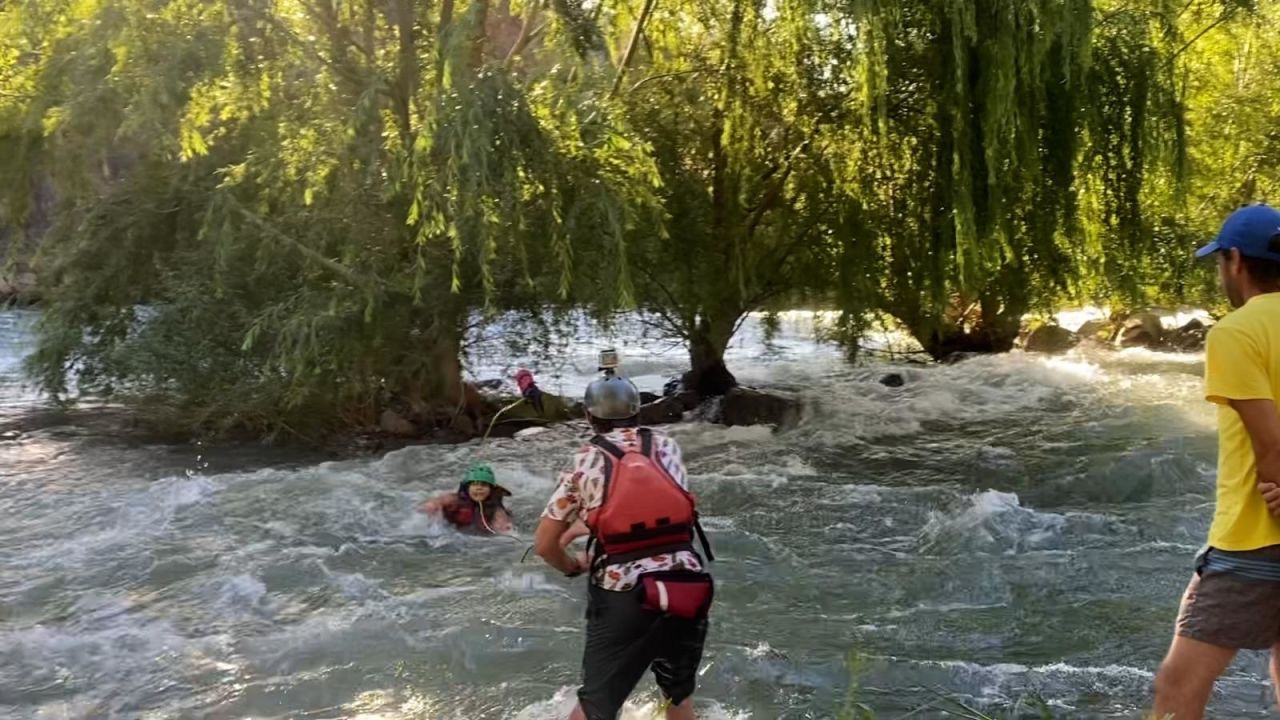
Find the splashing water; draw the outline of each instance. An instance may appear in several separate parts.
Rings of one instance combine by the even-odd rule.
[[[1131,717],[1142,707],[1210,512],[1214,444],[1212,412],[1199,399],[1199,359],[1138,351],[1045,358],[1013,354],[942,367],[844,365],[836,351],[810,343],[804,318],[790,318],[771,351],[759,353],[757,324],[730,357],[743,380],[798,392],[808,403],[804,424],[790,433],[690,423],[669,428],[683,446],[717,554],[718,597],[697,700],[702,718],[833,717],[856,674],[859,700],[892,716],[929,704],[940,691],[997,712],[1036,694],[1068,717]],[[582,438],[580,428],[565,426],[484,446],[484,457],[511,491],[518,541],[460,535],[413,510],[428,495],[454,487],[479,445],[412,447],[375,458],[330,463],[259,449],[138,446],[51,426],[0,445],[0,716],[19,718],[469,718],[535,720],[567,717],[580,667],[584,587],[521,555],[558,471]],[[1264,718],[1265,661],[1252,653],[1238,660],[1214,698],[1213,714]],[[0,327],[0,412],[40,402],[17,381],[18,357],[29,350],[31,314],[9,315]],[[587,337],[562,368],[537,368],[550,391],[584,385],[599,338]],[[624,348],[649,391],[681,366],[680,353]],[[650,719],[660,710],[656,691],[646,679],[623,713],[630,720]],[[524,361],[495,354],[472,368],[477,376],[493,376]],[[891,389],[877,382],[885,372],[901,373],[906,385]]]

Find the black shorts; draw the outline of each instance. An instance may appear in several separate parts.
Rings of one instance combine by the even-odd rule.
[[[643,608],[644,592],[642,584],[629,591],[619,592],[604,590],[589,583],[586,642],[583,661],[583,685],[577,696],[588,720],[615,720],[626,700],[648,669],[652,669],[657,684],[674,707],[693,695],[709,621],[678,618]]]

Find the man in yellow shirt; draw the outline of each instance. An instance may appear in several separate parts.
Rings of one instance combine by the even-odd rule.
[[[1217,405],[1219,448],[1216,505],[1206,549],[1197,557],[1195,573],[1185,593],[1177,621],[1174,641],[1155,679],[1155,718],[1201,719],[1216,680],[1240,649],[1272,649],[1272,687],[1280,693],[1280,522],[1270,510],[1280,511],[1280,358],[1280,212],[1263,204],[1239,209],[1227,219],[1216,239],[1197,252],[1198,256],[1216,255],[1223,288],[1233,309],[1208,335],[1206,351],[1206,399]]]

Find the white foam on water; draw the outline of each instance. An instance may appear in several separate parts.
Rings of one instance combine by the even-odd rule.
[[[198,475],[188,477],[168,477],[148,484],[144,489],[126,494],[105,512],[97,512],[97,518],[88,525],[79,526],[76,532],[61,535],[49,542],[40,543],[24,550],[14,561],[20,567],[38,567],[47,572],[53,570],[100,569],[105,555],[127,557],[169,531],[177,517],[207,503],[221,488],[214,479]]]
[[[568,594],[563,586],[552,582],[548,579],[545,573],[536,571],[528,572],[506,571],[494,578],[494,583],[499,589],[514,591],[523,594],[545,594],[564,595]]]
[[[518,712],[510,720],[566,720],[577,704],[576,687],[563,687],[555,693],[552,698],[531,704]],[[637,701],[634,697],[625,704],[617,720],[652,720],[663,717],[661,702],[655,699]],[[752,716],[748,713],[728,710],[715,701],[695,697],[695,710],[699,720],[746,720]]]
[[[920,532],[921,547],[927,552],[943,551],[950,553],[966,551],[995,553],[1061,549],[1062,537],[1068,526],[1068,516],[1054,513],[1041,512],[1022,507],[1017,494],[990,490],[970,496],[966,505],[951,513],[931,511],[927,522]]]
[[[147,614],[126,597],[99,596],[84,599],[77,607],[74,619],[66,625],[26,627],[0,633],[0,695],[20,696],[23,688],[62,684],[78,687],[93,698],[92,702],[113,693],[130,692],[135,684],[147,682],[146,677],[158,667],[168,668],[167,672],[181,672],[181,667],[206,654],[220,652],[221,639],[216,636],[194,639],[185,638],[169,620]],[[91,702],[79,697],[76,702]]]
[[[955,602],[953,603],[922,603],[907,609],[887,612],[884,617],[890,619],[899,619],[919,614],[940,613],[992,610],[1007,607],[1008,603],[971,603]]]
[[[766,425],[733,426],[727,427],[698,422],[669,426],[665,431],[679,442],[683,448],[694,449],[702,449],[710,447],[735,443],[757,445],[773,442],[775,438],[773,429]]]
[[[885,656],[866,656],[867,658],[919,668],[924,673],[920,681],[972,699],[984,705],[1006,705],[1030,697],[1046,697],[1066,707],[1077,697],[1087,698],[1108,697],[1125,705],[1138,707],[1148,695],[1154,674],[1148,669],[1113,664],[1104,666],[1076,666],[1063,662],[1034,666],[1016,663],[984,664],[960,660],[922,660]],[[941,677],[929,678],[930,670],[941,673]]]
[[[265,609],[269,605],[266,586],[260,579],[249,574],[241,574],[233,576],[221,578],[213,582],[214,593],[223,606],[233,609]]]
[[[331,571],[322,560],[316,562],[325,574],[332,586],[336,588],[343,597],[348,600],[388,600],[391,596],[382,587],[382,582],[376,579],[370,578],[361,573],[347,573]]]

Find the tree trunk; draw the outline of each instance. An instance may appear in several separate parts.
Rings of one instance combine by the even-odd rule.
[[[978,305],[979,311],[975,318],[963,314],[941,318],[931,317],[914,322],[907,322],[908,328],[927,353],[936,360],[941,360],[956,353],[1001,353],[1010,351],[1013,347],[1021,326],[1021,319],[1026,310],[1025,303],[1015,300],[1002,299],[993,294],[984,296]]]
[[[461,353],[461,335],[456,324],[440,318],[425,332],[416,354],[419,361],[413,374],[406,379],[406,385],[389,398],[392,405],[406,406],[413,419],[421,425],[432,427],[459,427],[460,423],[471,434],[484,408],[477,392],[462,380]]]
[[[691,370],[684,377],[684,386],[704,397],[722,396],[738,383],[725,365],[724,354],[740,314],[726,315],[722,317],[710,317],[704,314],[697,321],[690,338],[689,347]]]

